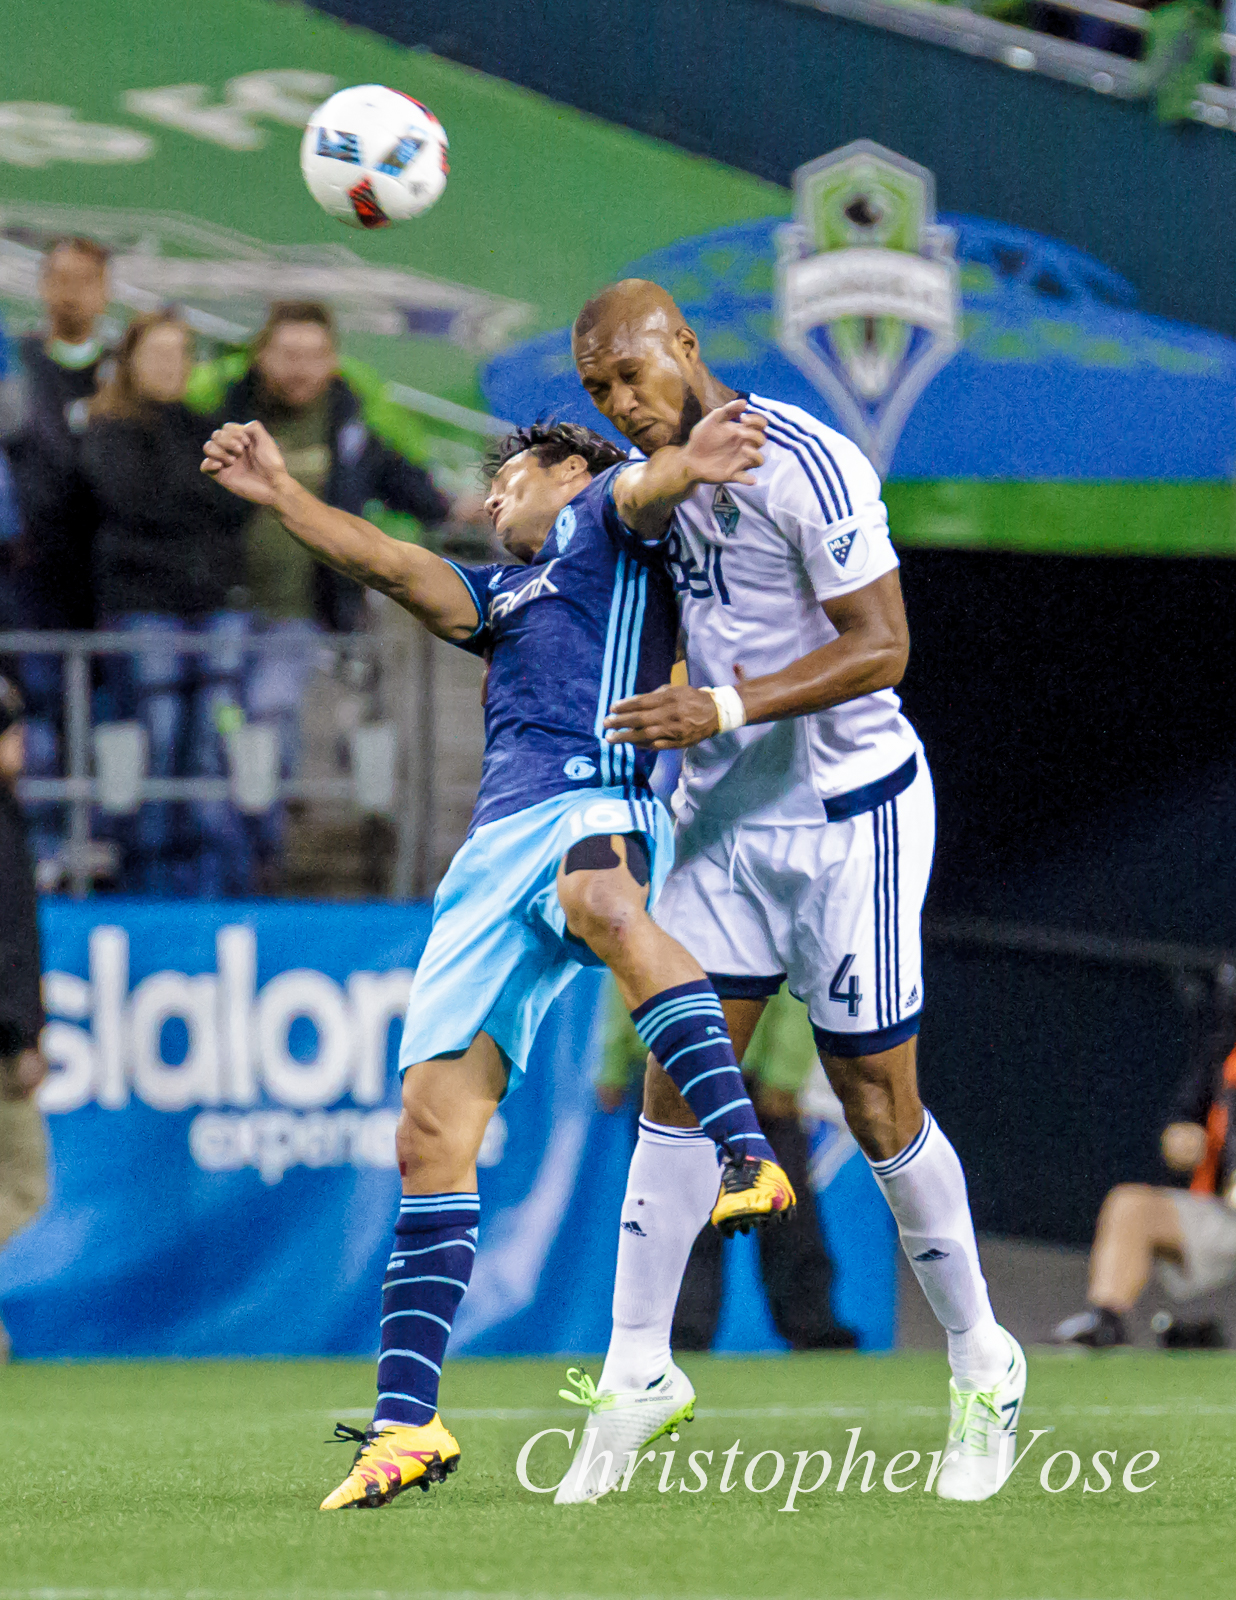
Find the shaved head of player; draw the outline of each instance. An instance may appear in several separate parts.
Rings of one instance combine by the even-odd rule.
[[[572,349],[583,385],[601,412],[645,455],[668,445],[682,445],[703,415],[736,398],[736,392],[720,383],[702,363],[698,339],[670,295],[658,285],[643,279],[626,279],[606,289],[584,305],[572,330]]]
[[[601,291],[580,311],[571,336],[579,378],[595,406],[654,466],[663,492],[637,514],[641,538],[662,538],[680,609],[688,681],[614,699],[604,725],[615,744],[687,751],[675,797],[676,861],[656,910],[656,922],[692,952],[720,997],[736,1054],[741,1061],[766,1002],[785,984],[807,1003],[822,1064],[899,1226],[904,1251],[947,1336],[951,1373],[949,1442],[935,1487],[943,1498],[983,1500],[1000,1489],[1012,1460],[1026,1369],[1021,1349],[993,1318],[957,1154],[919,1098],[915,1052],[924,996],[920,919],[934,848],[935,810],[926,756],[895,692],[908,661],[909,633],[878,473],[853,442],[801,407],[732,390],[706,368],[697,336],[668,292],[647,280],[626,279]],[[647,1385],[670,1367],[669,1338],[679,1283],[696,1233],[706,1219],[713,1158],[680,1092],[652,1058],[619,1239],[613,1335],[597,1392],[595,1456],[619,1462],[636,1439],[628,1427]],[[723,484],[687,483],[688,441],[717,417],[748,442],[751,468]],[[611,1487],[581,1453],[558,1498],[584,1500]]]

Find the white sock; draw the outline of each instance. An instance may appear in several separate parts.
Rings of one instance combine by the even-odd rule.
[[[957,1154],[928,1111],[924,1112],[924,1125],[908,1146],[889,1160],[870,1164],[897,1222],[904,1251],[936,1317],[947,1333],[950,1368],[959,1387],[975,1389],[991,1387],[1009,1366],[1009,1348],[995,1321],[978,1255],[963,1171]]]
[[[613,1304],[613,1330],[599,1386],[603,1390],[642,1388],[657,1380],[669,1367],[671,1328],[682,1278],[694,1240],[708,1221],[719,1191],[719,1170],[714,1142],[698,1129],[678,1129],[654,1124],[641,1117],[622,1210]]]

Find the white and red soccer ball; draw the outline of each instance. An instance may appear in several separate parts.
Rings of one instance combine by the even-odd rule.
[[[377,84],[342,89],[323,103],[310,117],[301,145],[301,168],[307,187],[317,203],[332,216],[351,226],[371,229],[410,219],[426,211],[443,194],[449,170],[447,134],[437,119],[423,104],[409,96]]]

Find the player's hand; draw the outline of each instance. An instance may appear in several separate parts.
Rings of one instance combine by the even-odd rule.
[[[739,398],[711,412],[694,426],[683,449],[683,463],[693,481],[703,483],[734,482],[748,485],[755,482],[753,469],[762,464],[767,420],[762,414],[748,410],[746,400]]]
[[[713,698],[702,690],[685,686],[667,685],[649,693],[615,702],[604,722],[608,742],[630,744],[656,750],[691,747],[719,732],[717,708]]]
[[[241,498],[260,505],[272,505],[276,501],[281,480],[287,477],[286,464],[278,446],[262,424],[256,421],[246,424],[228,423],[213,433],[203,448],[202,472],[214,476],[221,485]]]
[[[595,1085],[595,1096],[599,1109],[609,1116],[620,1110],[626,1101],[628,1093],[628,1086],[616,1086],[611,1084],[599,1083]]]

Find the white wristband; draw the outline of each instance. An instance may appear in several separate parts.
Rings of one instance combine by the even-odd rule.
[[[722,734],[731,732],[745,725],[746,718],[744,705],[737,689],[731,686],[711,687],[705,686],[703,691],[711,697],[716,707],[719,725],[718,732]]]

